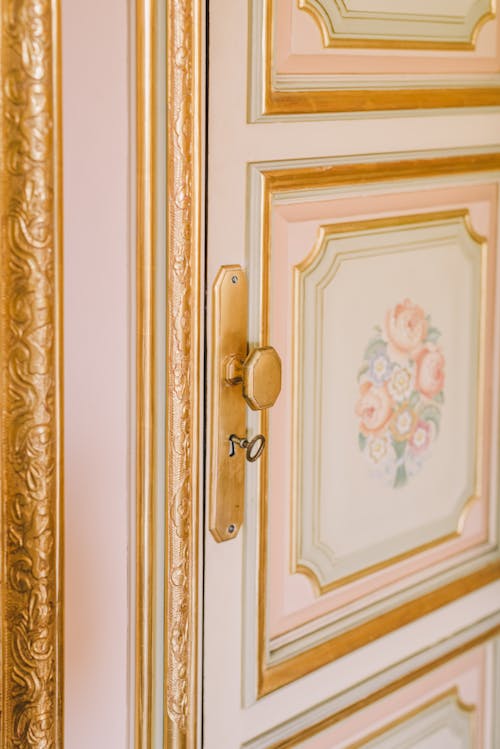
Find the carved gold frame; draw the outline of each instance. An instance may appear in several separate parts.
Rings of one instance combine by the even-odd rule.
[[[2,667],[0,741],[2,747],[62,747],[62,551],[62,482],[62,249],[59,0],[44,3],[31,0],[5,0],[1,3],[2,159],[1,205],[2,219],[1,270],[1,460],[2,501],[1,524],[1,661]]]
[[[189,749],[197,745],[199,729],[198,722],[199,519],[200,429],[199,404],[201,396],[200,353],[201,318],[202,116],[202,28],[203,0],[135,0],[136,157],[136,364],[136,496],[134,744],[137,749],[151,749],[161,744],[166,749]],[[164,600],[158,600],[158,557],[160,553],[156,525],[164,521]],[[166,307],[164,320],[157,303],[157,275],[165,264]],[[157,112],[161,108],[159,84],[166,77],[166,129],[159,130]],[[162,415],[157,400],[157,385],[161,372],[166,370],[166,408]],[[160,246],[159,213],[167,211],[166,246]],[[159,54],[163,41],[159,15],[166,13],[166,50]],[[158,461],[166,465],[165,485],[158,486]],[[166,181],[162,182],[160,164],[166,139]],[[167,361],[162,359],[157,343],[164,330]],[[162,607],[164,628],[162,637],[154,630]],[[157,457],[164,436],[158,421],[164,420],[165,457]],[[161,681],[163,710],[159,710],[158,686]],[[166,71],[158,70],[165,54]],[[163,666],[157,663],[163,651]],[[159,495],[163,500],[163,507],[158,506]]]

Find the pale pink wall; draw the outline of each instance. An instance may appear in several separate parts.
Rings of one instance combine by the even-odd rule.
[[[65,686],[66,746],[70,749],[125,749],[127,737],[127,531],[128,506],[127,457],[128,351],[128,219],[127,196],[128,123],[127,0],[62,0],[64,177],[65,323],[65,387],[66,523]]]

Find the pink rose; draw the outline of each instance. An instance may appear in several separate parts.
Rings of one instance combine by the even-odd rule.
[[[428,345],[420,351],[416,358],[417,367],[416,382],[417,389],[425,396],[429,398],[435,397],[444,387],[445,375],[444,371],[445,361],[444,356],[438,348],[432,345]]]
[[[386,322],[387,336],[391,345],[398,353],[407,354],[417,351],[427,335],[428,325],[423,309],[414,304],[407,298],[402,304],[398,304],[395,308],[389,311],[387,315]]]
[[[357,403],[356,409],[356,413],[361,420],[360,429],[365,435],[375,434],[381,432],[387,424],[392,416],[393,408],[392,400],[385,386],[381,387],[376,387],[370,382],[364,382],[360,388],[360,397]]]
[[[419,455],[425,453],[429,446],[432,438],[432,427],[430,422],[419,420],[411,437],[410,442],[411,449],[414,454]]]

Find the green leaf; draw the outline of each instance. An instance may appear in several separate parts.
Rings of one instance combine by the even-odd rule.
[[[407,482],[407,474],[406,469],[404,463],[398,467],[395,478],[394,484],[394,488],[399,488],[405,486]]]
[[[398,460],[399,459],[403,456],[406,447],[406,443],[405,441],[401,441],[401,442],[393,440],[393,446]]]
[[[367,438],[364,434],[360,433],[358,435],[358,441],[361,452],[365,449]]]
[[[413,391],[410,397],[409,402],[409,407],[412,408],[417,404],[420,399],[420,395],[417,391]]]
[[[425,406],[420,413],[420,417],[424,420],[434,423],[437,432],[439,433],[441,413],[438,407],[432,404],[428,404],[430,405]]]
[[[438,341],[441,336],[441,331],[438,329],[434,327],[430,327],[427,333],[426,341],[430,342],[435,343]]]
[[[440,391],[434,398],[433,400],[438,403],[441,404],[445,403],[444,402],[444,395],[443,391]]]
[[[357,378],[358,382],[359,382],[361,378],[368,370],[369,369],[369,365],[365,363],[360,369],[358,372]]]
[[[370,359],[377,354],[384,353],[386,349],[387,344],[383,339],[379,338],[375,338],[370,341],[365,351],[364,359]]]
[[[375,329],[373,330],[379,334],[383,333],[382,332],[382,327],[379,325],[375,325],[373,329]]]

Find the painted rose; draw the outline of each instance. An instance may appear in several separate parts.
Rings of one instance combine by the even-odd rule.
[[[432,437],[432,425],[430,422],[419,420],[410,439],[410,445],[412,452],[416,455],[421,455],[426,452],[431,443]]]
[[[417,305],[413,304],[410,299],[405,299],[403,303],[397,304],[393,309],[388,312],[386,320],[386,329],[389,345],[399,354],[411,354],[415,352],[419,349],[427,335],[428,325],[423,309]]]
[[[377,433],[384,429],[391,417],[393,412],[393,404],[386,387],[376,387],[370,382],[364,382],[360,387],[360,397],[357,403],[356,412],[360,419],[360,428],[362,433],[368,435]]]
[[[409,480],[419,472],[430,454],[432,445],[438,437],[445,398],[445,362],[440,341],[442,332],[432,324],[432,317],[407,298],[387,311],[385,325],[375,324],[365,347],[362,363],[356,373],[360,389],[356,407],[358,419],[358,445],[370,465],[370,474],[377,476],[395,489],[406,486]]]
[[[445,374],[444,370],[445,364],[444,356],[437,347],[428,345],[417,355],[416,360],[417,365],[416,382],[417,389],[426,397],[432,399],[443,389],[445,380]]]

